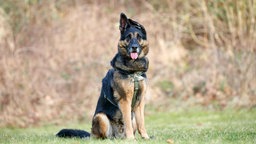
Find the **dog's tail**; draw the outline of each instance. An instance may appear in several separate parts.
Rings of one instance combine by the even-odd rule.
[[[57,133],[56,136],[58,137],[67,138],[71,138],[75,137],[80,138],[88,138],[90,137],[90,133],[87,132],[83,130],[71,129],[63,129]]]

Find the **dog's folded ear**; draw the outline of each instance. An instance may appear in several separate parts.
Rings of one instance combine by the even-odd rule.
[[[123,13],[121,13],[120,16],[120,24],[119,28],[121,33],[123,33],[126,29],[128,25],[128,20],[127,16]]]

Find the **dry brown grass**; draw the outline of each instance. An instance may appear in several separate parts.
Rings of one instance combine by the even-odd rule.
[[[256,15],[256,3],[251,0],[245,1],[236,1],[228,0],[224,2],[212,0],[199,1],[193,0],[185,2],[180,0],[170,1],[161,1],[153,0],[137,2],[121,1],[104,2],[76,0],[72,1],[62,0],[53,2],[49,1],[40,2],[33,0],[26,1],[10,0],[6,2],[0,2],[0,53],[0,116],[0,126],[18,126],[25,127],[43,121],[57,124],[65,120],[82,120],[92,116],[101,87],[101,80],[110,67],[109,63],[116,52],[119,37],[118,22],[120,12],[126,12],[128,16],[142,23],[147,29],[150,45],[149,60],[150,58],[149,81],[151,87],[147,101],[159,109],[168,109],[185,108],[196,105],[200,105],[210,108],[221,108],[237,106],[253,107],[256,103],[256,82],[256,58],[255,49],[256,27],[255,23]]]

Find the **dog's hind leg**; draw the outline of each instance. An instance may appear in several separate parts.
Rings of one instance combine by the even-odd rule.
[[[100,138],[104,139],[107,138],[111,138],[112,136],[112,128],[109,120],[107,116],[103,113],[99,113],[95,115],[92,122],[92,126],[91,133],[92,137],[96,138]]]

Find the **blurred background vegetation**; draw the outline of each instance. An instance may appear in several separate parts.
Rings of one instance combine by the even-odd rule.
[[[256,3],[252,0],[192,0],[188,1],[178,0],[143,0],[139,1],[119,0],[108,1],[92,0],[0,0],[0,116],[0,126],[26,127],[44,122],[58,124],[64,121],[75,121],[90,120],[100,93],[101,81],[110,66],[109,62],[116,53],[119,36],[118,24],[120,12],[125,12],[127,16],[141,23],[146,27],[150,44],[150,67],[148,74],[150,88],[147,97],[147,115],[152,111],[171,111],[188,109],[199,106],[207,109],[220,110],[227,108],[251,108],[256,107]]]

